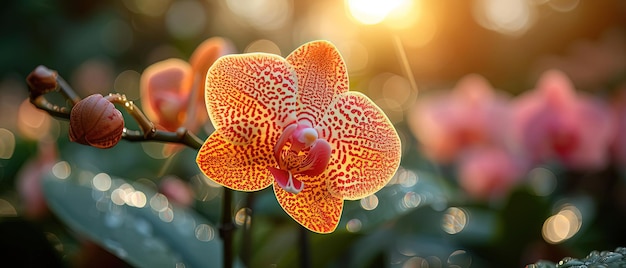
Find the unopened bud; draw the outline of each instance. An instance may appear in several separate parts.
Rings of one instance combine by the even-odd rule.
[[[69,136],[71,141],[100,148],[109,148],[114,146],[121,140],[124,127],[124,120],[120,111],[116,109],[112,103],[99,94],[93,94],[77,103],[72,109],[70,116],[70,125]]]
[[[52,91],[57,88],[57,72],[46,67],[42,65],[39,65],[28,75],[26,81],[30,89],[31,95],[32,97],[36,97]]]

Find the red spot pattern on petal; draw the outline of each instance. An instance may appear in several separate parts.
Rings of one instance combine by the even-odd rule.
[[[351,200],[359,199],[374,193],[386,185],[398,168],[401,154],[400,139],[393,126],[383,112],[366,96],[357,92],[350,92],[339,95],[329,107],[329,111],[320,123],[318,130],[321,134],[330,144],[332,148],[331,160],[325,173],[328,190],[336,197]]]
[[[293,70],[285,60],[279,56],[268,54],[257,53],[253,54],[231,55],[222,57],[212,66],[207,75],[206,86],[206,102],[209,115],[216,129],[221,131],[223,138],[238,145],[248,144],[256,136],[273,136],[275,132],[279,132],[286,126],[295,121],[296,93],[296,87],[297,79]],[[270,146],[274,146],[275,141],[265,140]]]
[[[286,59],[294,68],[297,74],[298,80],[298,105],[297,116],[299,121],[308,121],[311,127],[316,126],[323,116],[328,106],[336,95],[348,91],[349,85],[346,65],[342,57],[336,48],[332,43],[325,41],[315,41],[303,45],[290,54]]]
[[[314,232],[323,233],[330,233],[335,230],[339,222],[342,213],[343,205],[343,200],[333,196],[326,190],[326,186],[322,177],[317,177],[297,176],[298,179],[306,182],[303,190],[297,194],[290,193],[284,190],[275,182],[273,187],[277,200],[286,213],[297,222],[306,228]]]
[[[263,189],[272,184],[273,179],[267,167],[276,165],[275,161],[272,154],[273,147],[267,145],[260,139],[254,139],[249,144],[243,145],[235,145],[224,138],[218,130],[207,139],[201,148],[197,156],[196,161],[200,169],[207,177],[224,186],[235,190],[244,191],[254,191]],[[271,138],[276,140],[276,137]]]

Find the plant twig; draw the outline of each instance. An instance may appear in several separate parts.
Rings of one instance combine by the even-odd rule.
[[[140,141],[157,141],[183,144],[196,150],[201,148],[203,141],[185,128],[181,127],[175,132],[170,132],[156,129],[156,127],[134,103],[133,101],[127,99],[125,95],[114,93],[104,97],[115,104],[121,105],[134,119],[138,124],[141,130],[132,130],[124,127],[122,138],[126,140],[135,142]],[[30,99],[31,103],[40,109],[55,117],[67,120],[69,120],[71,107],[61,106],[52,103],[46,99],[45,94],[41,94],[29,84],[29,89],[32,93]],[[79,102],[81,98],[60,75],[56,75],[56,86],[52,91],[60,92],[71,104],[72,106]]]
[[[33,105],[51,115],[61,119],[70,120],[71,107],[81,101],[81,97],[77,94],[63,78],[54,71],[41,66],[31,74],[27,80],[29,86],[30,96],[30,100]],[[107,95],[105,98],[115,104],[122,106],[133,118],[138,123],[140,130],[132,130],[124,127],[122,138],[133,142],[150,141],[156,141],[183,144],[198,151],[202,147],[203,141],[194,134],[183,127],[174,132],[159,130],[132,101],[127,99],[125,95],[115,93]],[[220,236],[223,241],[223,267],[230,268],[233,266],[233,253],[232,249],[233,241],[233,232],[235,228],[232,215],[232,190],[224,188],[222,207],[222,220],[220,228]],[[45,94],[50,92],[60,92],[71,105],[70,107],[57,105],[50,102],[45,98]]]

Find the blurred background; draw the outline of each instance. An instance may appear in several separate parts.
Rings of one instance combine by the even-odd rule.
[[[544,259],[555,262],[566,256],[581,258],[593,250],[610,250],[626,245],[626,193],[624,169],[626,162],[626,146],[624,140],[626,57],[626,2],[617,0],[597,1],[571,0],[355,0],[335,1],[251,0],[202,0],[43,1],[2,1],[0,10],[0,257],[23,264],[37,260],[56,266],[92,266],[99,261],[111,266],[144,266],[155,252],[167,252],[164,262],[179,267],[212,264],[219,267],[220,249],[216,225],[219,221],[221,188],[204,179],[195,164],[195,150],[185,149],[173,156],[163,153],[163,144],[122,142],[112,149],[103,150],[68,142],[68,122],[51,117],[30,105],[25,78],[39,64],[58,71],[81,96],[118,92],[139,103],[140,74],[153,63],[170,58],[188,59],[196,47],[207,38],[218,36],[230,40],[238,53],[262,51],[286,56],[301,44],[320,38],[334,42],[346,61],[352,90],[364,92],[386,112],[403,140],[403,159],[399,171],[387,187],[364,200],[347,202],[338,231],[329,235],[310,235],[313,267],[518,267]],[[270,189],[255,193],[253,198],[238,192],[235,205],[237,264],[256,267],[291,266],[298,264],[298,226],[279,207]],[[560,95],[544,103],[549,114],[564,114],[577,137],[572,148],[550,147],[556,153],[531,157],[540,144],[512,139],[531,135],[545,114],[533,113],[536,123],[522,115],[527,99],[550,99],[552,95]],[[520,129],[520,135],[504,133],[505,154],[472,155],[477,135],[489,129]],[[567,152],[586,142],[603,145],[596,164],[587,166],[586,160],[572,161]],[[484,115],[476,111],[495,102],[513,115],[511,120],[490,118],[500,110],[488,110],[485,121],[526,122],[520,126],[473,123]],[[458,143],[446,158],[437,155],[432,136],[445,137],[443,144]],[[145,246],[149,238],[158,240],[158,248],[135,253],[132,248]],[[484,129],[463,132],[456,119]],[[114,231],[122,229],[133,237],[139,232],[142,239],[125,239]],[[594,145],[582,146],[581,155],[592,155]],[[468,117],[454,117],[451,108],[470,106],[457,112]],[[568,109],[593,102],[594,109]],[[204,139],[212,131],[207,127],[197,134]],[[191,235],[171,235],[171,227]],[[477,164],[464,163],[467,158],[483,160]],[[514,154],[513,164],[500,161]],[[504,96],[505,101],[492,101],[493,95]],[[179,221],[175,227],[158,224]],[[206,255],[183,254],[196,250]],[[558,75],[549,75],[548,70],[558,70]],[[91,204],[98,213],[88,213]],[[456,130],[461,137],[448,135]]]

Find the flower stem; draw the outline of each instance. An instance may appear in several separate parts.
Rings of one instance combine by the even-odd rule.
[[[220,236],[223,242],[223,268],[233,268],[233,254],[232,250],[234,225],[232,217],[232,190],[225,187],[223,187],[222,213],[221,218],[221,225],[219,230]]]
[[[252,217],[254,212],[254,208],[255,192],[250,192],[246,194],[245,206],[249,209],[249,213],[246,213],[246,218],[244,222],[244,227],[242,231],[242,240],[241,257],[243,264],[247,267],[251,267],[251,259],[252,251],[251,253],[252,235]]]
[[[305,228],[301,226],[299,226],[299,241],[300,247],[299,245],[300,253],[300,267],[303,268],[310,268],[311,266],[310,246],[309,231]]]

